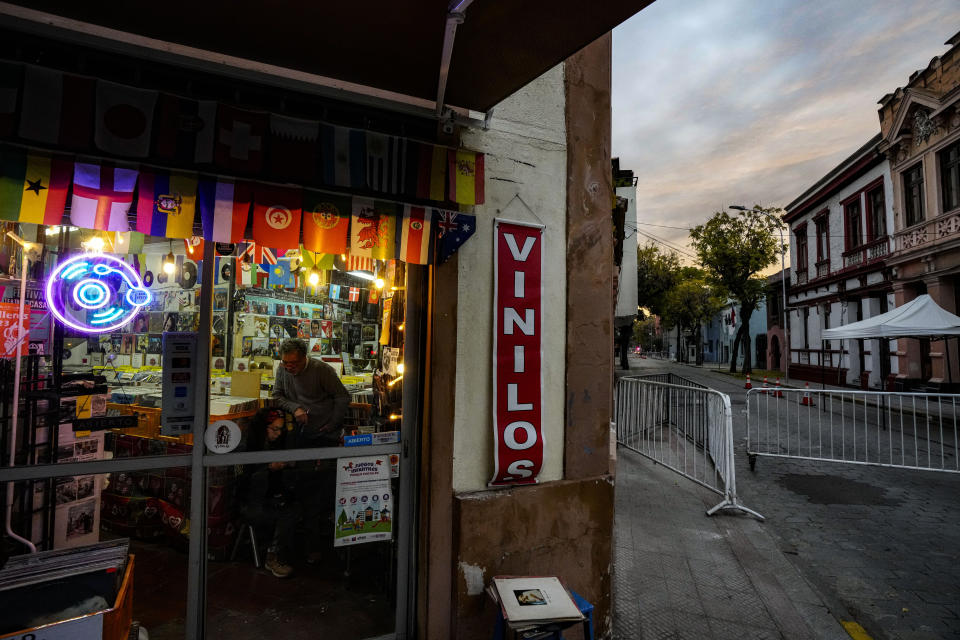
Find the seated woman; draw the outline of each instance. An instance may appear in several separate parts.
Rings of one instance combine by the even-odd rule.
[[[292,463],[275,462],[267,464],[246,465],[238,480],[238,495],[242,516],[257,529],[266,529],[275,541],[276,552],[268,552],[265,567],[277,578],[286,578],[293,574],[292,560],[295,547],[295,534],[297,523],[301,516],[301,509],[295,497],[296,485],[296,473]],[[288,433],[286,425],[286,414],[282,409],[261,409],[251,420],[245,435],[244,447],[246,451],[280,450],[287,447]]]

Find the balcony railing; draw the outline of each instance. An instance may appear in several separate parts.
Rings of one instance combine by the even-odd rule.
[[[890,240],[889,236],[884,236],[866,244],[862,245],[843,254],[843,267],[848,268],[866,264],[883,258],[890,254]]]
[[[899,232],[895,236],[895,247],[897,251],[908,251],[921,250],[939,243],[960,238],[960,212],[954,211],[918,224]]]
[[[824,260],[815,264],[818,278],[827,276],[830,272],[830,265],[829,260]]]

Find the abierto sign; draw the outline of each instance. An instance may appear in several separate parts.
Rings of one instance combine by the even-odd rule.
[[[542,226],[497,220],[494,226],[495,275],[494,280],[494,364],[493,369],[495,461],[491,486],[535,483],[542,467],[544,454],[542,424],[542,284],[543,230]]]

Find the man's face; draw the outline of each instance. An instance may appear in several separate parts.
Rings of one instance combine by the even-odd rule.
[[[297,351],[293,351],[282,354],[281,364],[287,372],[297,376],[304,368],[306,364],[306,356],[301,354]]]

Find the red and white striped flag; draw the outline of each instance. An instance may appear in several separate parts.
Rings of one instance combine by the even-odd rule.
[[[359,256],[347,255],[345,258],[345,264],[348,271],[373,271],[374,267],[374,261],[372,258]]]

